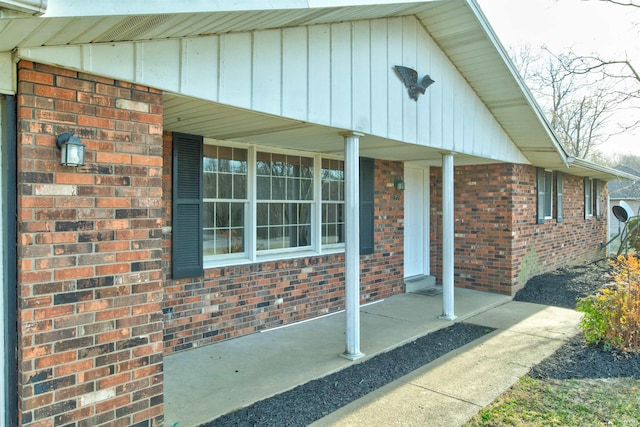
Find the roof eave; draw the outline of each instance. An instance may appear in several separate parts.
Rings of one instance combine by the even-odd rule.
[[[577,158],[569,158],[569,169],[571,174],[574,175],[609,181],[621,180],[640,181],[640,177],[605,166]]]

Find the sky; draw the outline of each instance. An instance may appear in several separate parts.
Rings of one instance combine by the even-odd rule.
[[[528,46],[534,49],[545,46],[554,53],[566,52],[571,49],[578,54],[585,56],[595,54],[603,58],[623,58],[627,56],[636,67],[640,69],[640,7],[624,7],[597,0],[477,0],[484,14],[505,48]],[[598,148],[606,155],[618,153],[640,155],[640,129],[622,135],[613,137]],[[640,108],[632,114],[640,115]]]

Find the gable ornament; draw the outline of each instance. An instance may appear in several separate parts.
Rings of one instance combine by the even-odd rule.
[[[405,66],[395,65],[394,69],[397,75],[404,84],[408,91],[409,97],[414,100],[417,101],[419,94],[424,94],[426,89],[435,82],[429,75],[425,75],[422,79],[418,80],[418,74],[416,70]]]

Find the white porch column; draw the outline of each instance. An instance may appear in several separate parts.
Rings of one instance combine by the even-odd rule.
[[[452,320],[456,318],[454,314],[454,219],[454,158],[452,153],[443,154],[442,167],[442,188],[443,220],[443,232],[442,236],[443,244],[443,253],[442,257],[443,273],[443,311],[440,318],[446,320]]]
[[[351,360],[355,360],[364,356],[360,351],[360,276],[359,263],[360,259],[359,238],[359,139],[363,134],[355,132],[340,133],[344,138],[345,156],[344,164],[345,174],[345,268],[346,330],[346,348],[342,356]]]

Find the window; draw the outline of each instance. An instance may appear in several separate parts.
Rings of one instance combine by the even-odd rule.
[[[344,160],[288,150],[268,150],[245,144],[229,143],[205,143],[203,137],[174,133],[173,137],[172,274],[174,279],[203,276],[205,264],[210,267],[281,258],[285,256],[303,256],[345,250],[345,187]],[[374,159],[360,158],[360,254],[374,253]]]
[[[247,184],[248,164],[247,149],[220,146],[204,145],[203,154],[203,202],[204,206],[203,225],[203,250],[204,256],[245,253],[245,220],[248,201]]]
[[[543,168],[537,168],[537,223],[542,224],[548,219],[553,218],[554,210],[554,199],[555,201],[555,216],[557,222],[563,222],[563,205],[564,177],[562,173],[550,171]],[[554,197],[555,190],[555,199]]]
[[[592,180],[588,178],[584,178],[584,196],[585,214],[585,218],[591,217],[593,214],[593,197]]]
[[[538,223],[544,223],[545,219],[552,218],[553,210],[553,171],[548,171],[542,168],[537,168],[537,201],[538,199],[537,213]]]
[[[287,248],[311,247],[312,229],[311,221],[314,204],[313,184],[314,180],[314,159],[309,157],[263,152],[258,152],[256,166],[257,194],[256,210],[257,230],[256,251],[264,251]]]
[[[344,162],[340,160],[324,159],[322,161],[321,183],[322,193],[322,244],[326,245],[344,243]]]
[[[600,205],[599,201],[600,197],[600,184],[599,180],[584,177],[584,194],[585,214],[585,218],[588,218],[594,216],[598,219],[602,218],[601,217]]]

